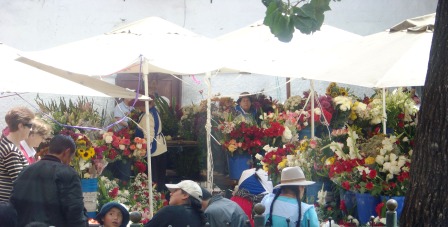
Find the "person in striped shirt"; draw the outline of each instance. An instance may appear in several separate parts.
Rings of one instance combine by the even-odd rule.
[[[20,141],[25,140],[29,135],[33,125],[32,122],[35,116],[32,111],[25,107],[15,107],[10,109],[4,117],[9,129],[9,134],[6,136],[2,134],[0,141],[0,201],[9,201],[13,185],[13,182],[17,177],[20,172],[28,163],[22,152],[20,150]]]

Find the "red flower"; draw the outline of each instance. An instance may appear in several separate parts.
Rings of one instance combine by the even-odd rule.
[[[345,202],[345,200],[341,200],[340,203],[340,207],[339,207],[343,212],[347,212],[347,208]]]
[[[134,165],[137,169],[139,173],[143,173],[146,172],[146,165],[143,163],[139,161],[136,161]]]
[[[375,210],[378,216],[381,217],[382,211],[383,206],[384,208],[384,202],[379,203],[376,207]]]
[[[350,183],[348,181],[344,181],[343,183],[342,181],[342,186],[345,190],[349,191],[347,190],[350,190]]]
[[[377,174],[376,170],[371,170],[369,173],[369,178],[372,179],[376,177],[377,175]]]
[[[399,121],[398,124],[399,129],[400,128],[404,128],[404,122],[403,121]]]
[[[110,197],[114,198],[118,196],[118,193],[119,189],[120,188],[116,187],[114,188],[108,193]]]
[[[397,118],[400,120],[403,120],[405,116],[405,114],[403,113],[399,113],[401,114],[398,114]]]
[[[368,182],[366,185],[366,189],[368,190],[372,190],[374,186],[372,182]]]

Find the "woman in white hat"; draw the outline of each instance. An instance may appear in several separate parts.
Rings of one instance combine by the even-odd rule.
[[[275,187],[276,191],[275,194],[269,194],[265,196],[261,202],[266,207],[265,214],[266,224],[270,223],[270,226],[281,227],[286,226],[318,227],[319,225],[317,214],[313,205],[311,205],[301,202],[306,186],[316,183],[315,182],[306,180],[303,172],[300,167],[287,167],[282,170],[281,177],[281,183]]]

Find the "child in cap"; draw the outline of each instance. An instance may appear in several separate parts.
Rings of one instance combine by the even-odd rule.
[[[126,227],[129,222],[129,218],[130,219],[128,210],[122,205],[120,203],[114,202],[109,202],[105,204],[104,204],[100,211],[97,215],[95,219],[104,227],[114,227],[118,226],[121,227]]]

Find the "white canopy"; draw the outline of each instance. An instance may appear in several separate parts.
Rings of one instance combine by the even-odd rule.
[[[311,61],[319,61],[320,67],[312,68],[304,68],[303,73],[304,77],[319,80],[338,82],[367,87],[379,88],[403,86],[423,86],[425,81],[432,39],[435,18],[435,14],[431,14],[425,16],[414,18],[403,22],[386,31],[367,36],[357,41],[350,43],[342,44],[330,49],[321,49],[309,54]]]
[[[217,39],[228,53],[229,58],[226,59],[224,72],[228,70],[233,71],[238,71],[275,76],[296,77],[302,77],[307,78],[305,74],[300,73],[302,68],[318,68],[320,61],[312,62],[308,60],[307,52],[312,51],[317,48],[322,49],[327,49],[339,44],[360,39],[361,36],[327,25],[323,25],[320,30],[310,35],[306,35],[299,32],[296,32],[293,38],[290,42],[286,43],[280,41],[271,33],[269,28],[263,24],[263,19],[253,24],[238,30],[229,33],[217,38]]]
[[[65,71],[88,75],[108,75],[119,72],[140,72],[140,61],[145,62],[144,66],[151,72],[157,72],[173,74],[198,74],[219,69],[222,65],[222,61],[218,59],[220,51],[216,41],[196,34],[170,22],[157,17],[151,17],[120,27],[110,32],[90,38],[70,43],[45,50],[26,54],[18,60],[23,62],[25,57],[36,61],[26,63],[35,66],[48,65]]]
[[[35,68],[25,64],[15,61],[19,56],[20,51],[6,45],[0,43],[0,64],[1,76],[0,91],[5,92],[24,92],[47,93],[66,95],[79,95],[88,96],[111,97],[135,98],[135,93],[122,88],[100,80],[88,77],[89,78],[74,80],[68,80]]]

